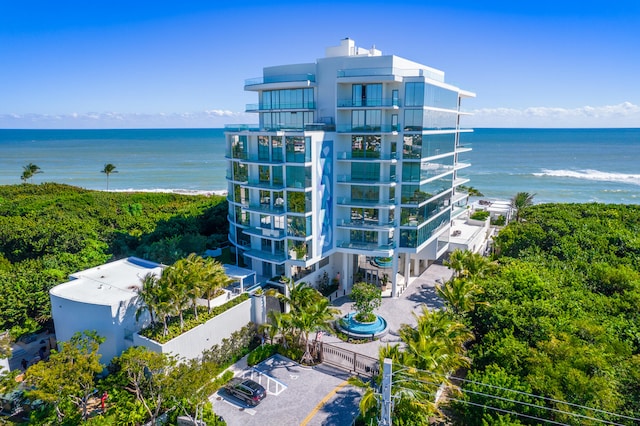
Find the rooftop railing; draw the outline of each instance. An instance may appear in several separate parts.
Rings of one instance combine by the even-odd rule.
[[[379,67],[375,68],[359,68],[340,70],[337,71],[337,77],[340,78],[356,77],[377,76],[389,76],[412,77],[426,77],[433,80],[444,82],[444,77],[443,73],[439,73],[435,70],[423,69],[404,69],[392,67]]]
[[[245,86],[250,86],[264,84],[305,81],[315,82],[315,74],[290,74],[288,75],[284,75],[268,76],[258,77],[245,80]]]

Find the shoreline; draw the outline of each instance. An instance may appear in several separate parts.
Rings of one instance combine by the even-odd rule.
[[[112,192],[133,193],[137,192],[154,193],[173,193],[183,195],[200,195],[209,196],[213,195],[220,196],[228,196],[228,190],[200,190],[178,189],[164,189],[160,188],[152,189],[136,189],[130,188],[128,189],[123,189],[97,190],[104,192]]]

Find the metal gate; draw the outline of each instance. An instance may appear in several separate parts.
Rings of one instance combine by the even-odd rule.
[[[321,361],[329,365],[360,375],[371,377],[379,373],[379,364],[378,360],[343,348],[322,342],[320,346]]]

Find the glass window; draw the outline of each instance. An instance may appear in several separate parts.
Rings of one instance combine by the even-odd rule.
[[[272,183],[275,185],[282,185],[284,181],[283,180],[283,170],[282,166],[273,166],[272,169]]]
[[[270,206],[271,202],[271,192],[267,190],[260,190],[259,192],[260,200],[260,204],[263,206]]]
[[[405,116],[404,131],[422,131],[423,127],[423,110],[414,109],[416,110],[409,109],[405,109]]]
[[[243,159],[247,159],[247,135],[233,135],[231,144],[232,150],[232,158]]]
[[[270,170],[269,166],[261,166],[263,165],[259,166],[259,181],[262,183],[270,183]]]
[[[378,202],[379,198],[379,187],[375,186],[369,186],[351,185],[351,197],[352,201],[357,201]]]
[[[352,153],[351,151],[352,158],[380,158],[381,148],[381,137],[378,135],[354,135],[352,138]]]
[[[269,161],[269,137],[267,136],[259,135],[258,138],[258,159],[262,161]]]
[[[430,106],[447,109],[457,110],[458,106],[458,93],[454,91],[429,84],[425,84],[425,105]]]
[[[282,141],[282,137],[280,136],[272,136],[271,139],[272,161],[282,161],[283,159],[283,152],[282,148],[283,146]]]
[[[286,169],[286,186],[290,188],[298,188],[303,189],[311,186],[311,167],[287,166]]]
[[[424,88],[425,84],[422,82],[409,82],[405,84],[405,107],[420,106],[424,106]]]
[[[380,163],[357,162],[353,162],[351,165],[351,181],[379,181],[380,177]]]
[[[296,136],[286,136],[286,162],[294,162],[303,163],[306,161],[311,161],[311,152],[310,145],[311,139],[310,137]]]

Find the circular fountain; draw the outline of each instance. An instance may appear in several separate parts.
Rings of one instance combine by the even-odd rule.
[[[383,317],[376,315],[375,321],[371,322],[361,322],[355,319],[357,312],[351,312],[336,321],[336,325],[339,330],[352,338],[363,339],[379,338],[387,334],[388,330],[388,326],[387,322]]]
[[[388,268],[392,267],[392,258],[390,257],[376,257],[373,259],[373,263],[379,267],[384,268]]]

